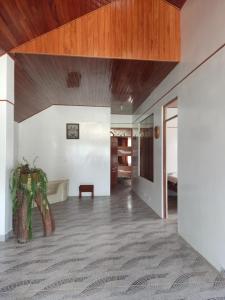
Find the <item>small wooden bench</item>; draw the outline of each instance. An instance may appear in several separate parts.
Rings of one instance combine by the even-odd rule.
[[[79,188],[79,198],[81,198],[82,194],[82,192],[88,192],[92,193],[92,198],[94,198],[94,185],[80,185]]]

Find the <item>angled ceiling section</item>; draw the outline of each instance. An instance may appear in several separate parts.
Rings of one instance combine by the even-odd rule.
[[[128,59],[178,62],[180,58],[180,11],[174,6],[163,0],[116,0],[107,5],[40,36],[17,47],[11,50],[12,53],[23,53],[89,57]],[[60,0],[67,2],[69,0]]]
[[[152,92],[176,65],[180,59],[180,9],[165,0],[35,0],[7,0],[6,3],[16,3],[16,8],[20,21],[17,29],[14,20],[8,28],[9,32],[0,32],[0,46],[4,44],[6,49],[14,43],[16,47],[10,50],[16,60],[15,120],[20,122],[41,111],[55,104],[60,105],[112,106],[112,113],[131,114],[143,103]],[[85,7],[73,7],[74,1]],[[37,29],[35,24],[42,20],[43,24]],[[2,34],[8,38],[5,43],[1,41]],[[23,38],[29,41],[19,45]],[[40,11],[45,13],[39,21]],[[2,20],[3,11],[0,11],[0,23]],[[10,18],[4,11],[4,19]],[[34,16],[34,20],[30,17],[31,11]],[[0,8],[4,1],[0,0]],[[27,16],[21,19],[21,14]],[[17,18],[14,14],[11,19]],[[24,31],[24,36],[19,35]]]
[[[135,110],[148,96],[174,67],[177,63],[171,62],[141,61],[91,58],[85,58],[62,56],[32,55],[28,54],[16,54],[15,93],[16,97],[15,106],[15,121],[20,122],[41,111],[49,107],[54,104],[61,105],[103,106],[112,107],[112,113],[127,114],[132,114]],[[74,81],[73,86],[73,77],[69,74],[77,74],[79,79]],[[68,77],[71,83],[68,86]]]
[[[116,0],[42,0],[0,0],[0,55],[21,44],[49,31],[50,31],[64,24],[82,16],[102,6],[110,3]]]
[[[108,93],[110,78],[110,61],[105,61],[88,58],[83,59],[72,57],[37,55],[30,55],[16,54],[15,84],[15,94],[16,98],[15,105],[15,120],[19,122],[45,109],[54,104],[92,106],[101,106],[110,107],[109,91]],[[73,88],[68,88],[68,74],[73,72],[80,75],[80,85]]]

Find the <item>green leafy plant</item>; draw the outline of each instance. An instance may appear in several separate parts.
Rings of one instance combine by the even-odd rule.
[[[39,196],[41,197],[41,211],[44,213],[49,210],[49,204],[47,198],[47,185],[48,181],[47,177],[45,173],[42,169],[38,168],[34,165],[35,159],[32,168],[29,164],[27,160],[23,159],[24,163],[19,164],[12,170],[10,182],[10,188],[13,205],[13,211],[14,217],[22,205],[22,201],[27,201],[27,223],[29,235],[29,239],[33,238],[32,237],[32,211],[36,197]]]

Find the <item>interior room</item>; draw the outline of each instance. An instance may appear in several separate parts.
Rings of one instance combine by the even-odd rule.
[[[0,0],[0,292],[0,299],[80,299],[97,300],[102,299],[125,300],[225,300],[225,201],[225,158],[224,119],[225,71],[225,0],[37,0]]]
[[[177,164],[178,156],[178,99],[172,101],[164,107],[164,144],[165,142],[164,149],[164,162],[166,170],[165,171],[164,186],[165,192],[164,190],[165,196],[165,211],[166,209],[165,217],[177,217],[178,197],[178,168]]]
[[[132,170],[132,135],[133,131],[132,128],[111,128],[110,135],[111,133],[111,188],[115,188],[119,184],[127,186],[131,186]]]

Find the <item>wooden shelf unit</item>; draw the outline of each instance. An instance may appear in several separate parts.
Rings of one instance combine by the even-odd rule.
[[[116,132],[116,136],[111,136],[111,185],[114,186],[118,183],[117,182],[118,178],[131,178],[132,176],[132,162],[130,166],[128,163],[128,157],[132,157],[133,152],[132,147],[132,145],[128,147],[128,138],[131,138],[131,144],[132,142],[132,129],[126,130],[126,133],[123,135],[119,135],[119,128],[114,131]]]

